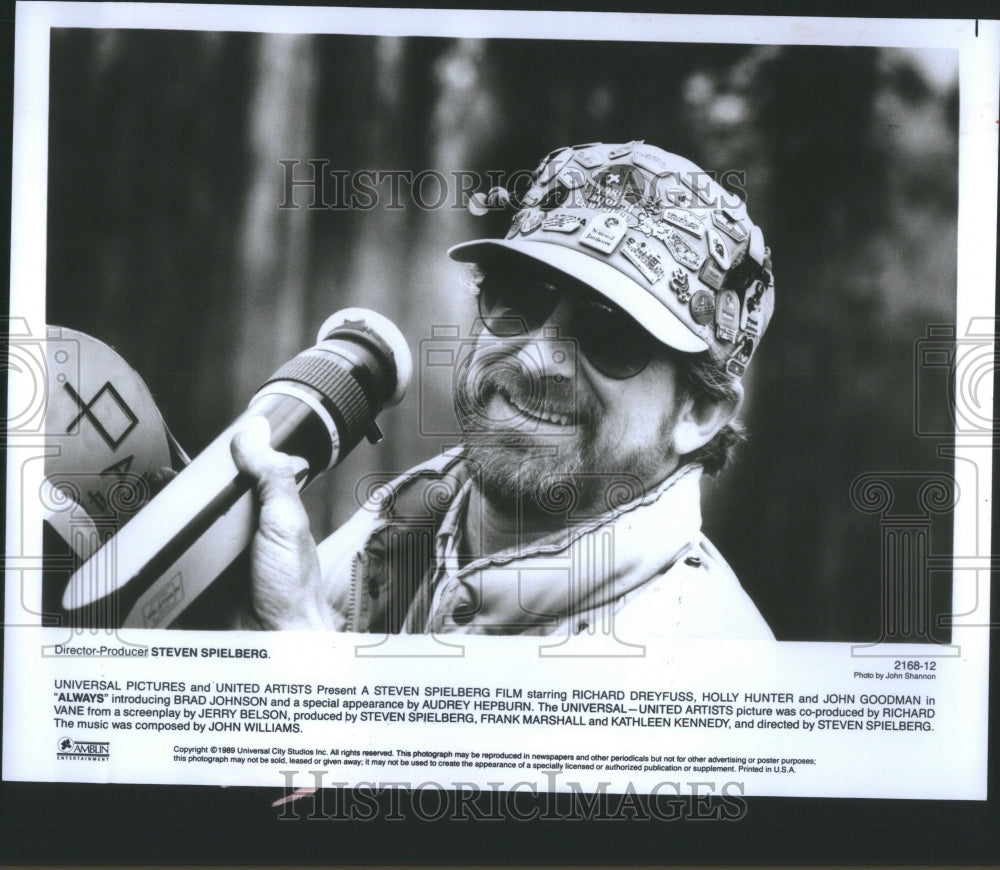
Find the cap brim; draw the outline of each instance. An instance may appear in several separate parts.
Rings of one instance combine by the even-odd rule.
[[[519,239],[481,239],[458,244],[448,250],[448,255],[458,262],[486,262],[499,256],[519,255],[548,265],[592,287],[627,312],[658,340],[676,350],[693,353],[708,350],[708,344],[671,313],[663,301],[615,268],[587,254],[556,244]]]

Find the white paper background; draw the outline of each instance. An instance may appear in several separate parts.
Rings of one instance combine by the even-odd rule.
[[[931,732],[783,731],[590,727],[380,724],[311,724],[299,735],[218,734],[220,744],[269,747],[500,752],[816,758],[815,766],[797,766],[794,774],[572,771],[551,779],[533,769],[330,767],[327,782],[479,783],[528,781],[565,790],[570,779],[586,790],[608,781],[612,790],[648,791],[663,782],[678,782],[688,792],[692,782],[740,782],[743,794],[984,799],[987,746],[988,645],[991,451],[982,438],[959,436],[954,551],[961,554],[954,584],[954,613],[961,614],[949,648],[870,649],[843,644],[746,645],[729,642],[646,642],[643,656],[618,657],[614,644],[553,656],[538,639],[463,639],[457,656],[426,658],[428,650],[440,651],[429,638],[391,638],[372,656],[357,655],[358,637],[286,634],[281,636],[87,632],[69,639],[64,630],[38,628],[35,602],[23,600],[23,578],[39,567],[40,507],[30,497],[41,485],[43,440],[31,427],[37,419],[38,370],[27,365],[10,377],[10,418],[18,423],[8,452],[7,545],[3,776],[13,780],[282,785],[286,771],[297,770],[295,785],[311,785],[305,768],[292,764],[242,765],[175,762],[175,746],[213,745],[205,734],[74,732],[72,738],[111,742],[107,762],[57,761],[56,743],[68,733],[52,717],[55,679],[225,681],[468,686],[553,689],[692,690],[699,701],[703,692],[789,692],[798,695],[883,692],[934,695],[935,715]],[[270,31],[590,38],[596,31],[609,38],[937,47],[959,50],[961,80],[958,322],[960,331],[976,318],[992,330],[995,253],[995,201],[975,193],[996,188],[998,30],[995,23],[952,22],[753,19],[500,13],[352,10],[292,10],[39,4],[17,9],[11,313],[35,359],[44,333],[48,31],[51,26],[233,29]],[[250,647],[268,649],[268,661],[51,656],[51,647],[69,642],[85,646],[136,644],[221,648]],[[935,681],[855,679],[855,671],[891,673],[898,657],[935,659]]]

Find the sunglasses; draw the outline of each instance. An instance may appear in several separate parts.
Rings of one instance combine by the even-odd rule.
[[[564,324],[559,338],[574,338],[580,350],[595,369],[609,379],[622,380],[636,376],[647,367],[658,345],[657,341],[636,321],[619,307],[589,287],[572,279],[556,280],[538,275],[487,273],[480,285],[478,300],[480,317],[491,334],[511,338],[526,335],[540,328],[551,316],[565,295],[572,301],[573,309],[568,323]]]

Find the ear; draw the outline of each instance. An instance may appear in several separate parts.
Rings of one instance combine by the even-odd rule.
[[[707,444],[718,432],[738,414],[743,404],[744,394],[742,384],[736,382],[733,386],[735,396],[732,402],[714,400],[707,398],[696,399],[689,396],[684,399],[680,409],[673,433],[673,447],[676,454],[682,456],[691,453]]]

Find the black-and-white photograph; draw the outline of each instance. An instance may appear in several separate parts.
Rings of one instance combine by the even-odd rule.
[[[109,526],[124,525],[105,560],[47,578],[45,611],[66,620],[145,627],[309,627],[378,632],[581,633],[615,622],[624,635],[947,643],[952,586],[884,574],[885,561],[951,553],[953,483],[947,371],[922,362],[948,350],[956,315],[958,52],[886,48],[264,34],[66,28],[51,33],[46,321],[81,349],[69,359],[88,384],[50,383],[49,433],[76,446],[52,459],[54,545],[84,541],[81,564]],[[883,488],[914,518],[912,547],[886,539]],[[249,424],[231,458],[232,421],[269,420],[273,453],[263,425]],[[259,523],[249,492],[263,496]]]
[[[975,196],[997,182],[996,22],[870,20],[412,10],[179,7],[41,4],[19,12],[16,69],[7,480],[18,520],[7,528],[4,775],[9,782],[243,787],[270,821],[397,819],[379,801],[410,801],[406,819],[516,818],[529,796],[542,819],[694,816],[740,822],[752,797],[980,801],[986,797],[993,396],[996,202]]]

